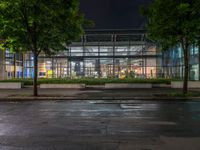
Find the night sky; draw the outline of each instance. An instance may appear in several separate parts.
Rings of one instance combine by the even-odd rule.
[[[81,12],[84,13],[86,18],[94,21],[95,25],[94,29],[140,29],[144,27],[145,19],[140,14],[139,9],[142,5],[146,6],[152,1],[150,0],[80,0],[80,2]]]

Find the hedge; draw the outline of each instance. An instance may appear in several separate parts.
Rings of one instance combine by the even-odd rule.
[[[95,85],[103,85],[107,83],[145,83],[162,84],[170,84],[171,82],[171,80],[169,79],[116,79],[106,78],[98,79],[90,78],[92,79],[85,78],[81,78],[83,79],[38,79],[38,85],[43,84],[78,84]],[[8,80],[0,80],[0,82],[21,82],[25,84],[23,85],[33,85],[33,80],[31,79],[10,79]]]

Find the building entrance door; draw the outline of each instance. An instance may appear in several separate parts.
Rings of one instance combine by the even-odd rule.
[[[79,61],[75,60],[76,61],[71,61],[71,67],[70,65],[71,69],[71,73],[70,71],[71,74],[71,77],[74,78],[79,77],[83,77],[84,75],[84,65],[83,61]]]

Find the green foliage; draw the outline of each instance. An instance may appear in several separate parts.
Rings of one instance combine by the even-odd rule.
[[[81,83],[88,85],[104,85],[106,83],[147,83],[162,84],[160,83],[166,84],[170,84],[171,82],[171,80],[169,79],[136,79],[138,78],[133,79],[129,78],[130,79],[117,79],[105,78],[101,79],[87,78],[83,78],[81,79],[40,79],[38,80],[38,84],[77,84],[83,84]],[[8,80],[1,80],[0,82],[22,82],[26,85],[33,85],[33,83],[32,79],[12,79]]]
[[[32,51],[34,55],[34,91],[33,89],[34,96],[37,96],[37,81],[38,67],[37,69],[38,61],[38,55],[42,52],[48,55],[52,55],[57,53],[58,51],[67,50],[67,46],[73,41],[79,39],[81,34],[83,34],[83,27],[86,22],[83,16],[79,12],[79,0],[1,0],[0,5],[0,47],[4,49],[7,48],[11,49],[13,51]]]
[[[162,46],[163,50],[166,50],[183,42],[183,39],[187,39],[189,45],[194,44],[198,44],[199,40],[200,30],[200,0],[191,1],[187,0],[178,1],[174,0],[154,0],[154,1],[147,9],[143,8],[142,9],[142,14],[147,17],[149,21],[147,25],[148,33],[148,37],[153,40],[157,42]]]
[[[48,54],[53,54],[61,50],[65,50],[68,44],[72,41],[78,39],[83,32],[83,27],[86,22],[83,16],[79,12],[79,0],[17,0],[1,0],[0,5],[0,29],[1,47],[8,48],[14,51],[29,51],[27,50],[37,51],[37,55],[42,51]]]
[[[186,94],[188,90],[188,86],[187,81],[188,83],[189,69],[189,47],[190,45],[199,46],[200,42],[200,9],[199,11],[200,5],[200,0],[180,0],[182,1],[174,0],[154,0],[154,2],[147,8],[148,9],[142,8],[142,14],[148,18],[147,30],[148,28],[148,37],[153,40],[157,42],[162,48],[162,50],[168,50],[173,47],[176,46],[181,45],[183,51],[184,57],[184,76],[183,93]]]

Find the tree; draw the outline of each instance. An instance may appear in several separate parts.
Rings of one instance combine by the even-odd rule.
[[[1,0],[0,5],[0,28],[1,48],[8,48],[14,51],[21,52],[32,51],[34,58],[34,88],[33,92],[34,96],[38,95],[37,85],[38,71],[38,56],[42,51],[47,54],[53,54],[61,50],[66,50],[67,46],[73,41],[77,40],[83,32],[83,26],[86,22],[83,16],[79,12],[79,0],[13,0]]]
[[[200,39],[200,0],[154,0],[151,5],[147,8],[142,7],[142,14],[148,18],[147,28],[148,32],[148,37],[153,40],[159,43],[161,46],[163,50],[168,50],[173,47],[179,45],[182,47],[184,55],[184,67],[185,65],[184,71],[183,94],[187,94],[188,89],[189,59],[189,54],[190,46],[193,45],[198,46]]]

